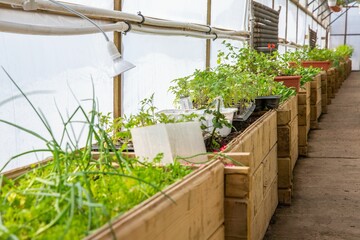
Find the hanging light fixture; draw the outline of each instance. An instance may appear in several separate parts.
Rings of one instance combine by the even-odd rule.
[[[127,61],[123,60],[120,53],[115,45],[109,38],[100,26],[92,20],[83,14],[57,1],[53,0],[47,0],[54,4],[59,6],[83,19],[87,20],[88,21],[93,25],[102,33],[105,38],[107,42],[107,46],[108,52],[113,62],[113,67],[111,75],[114,77],[123,73],[135,67],[135,65]],[[23,4],[23,9],[27,11],[36,10],[37,10],[37,4],[35,0],[26,0]]]

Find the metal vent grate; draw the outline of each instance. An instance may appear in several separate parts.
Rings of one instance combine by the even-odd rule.
[[[316,47],[317,37],[317,32],[313,31],[310,27],[309,30],[309,44],[310,48],[314,48]]]
[[[278,30],[279,16],[280,10],[278,11],[261,4],[253,1],[253,15],[254,13],[253,22],[253,45],[256,50],[267,53],[277,49],[278,47]]]

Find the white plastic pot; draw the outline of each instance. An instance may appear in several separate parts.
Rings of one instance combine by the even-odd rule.
[[[239,111],[238,110],[237,108],[224,108],[219,111],[223,114],[230,124],[232,124],[233,119],[235,112]],[[210,114],[205,114],[206,124],[207,128],[208,126],[208,130],[210,133],[213,129],[213,120],[214,116]],[[220,129],[217,129],[217,132],[222,136],[220,137],[225,137],[229,135],[231,132],[231,128],[225,126]]]
[[[336,6],[337,0],[328,0],[327,3],[328,1],[328,5],[329,7]]]
[[[181,123],[157,124],[155,125],[131,129],[132,139],[136,156],[140,158],[140,160],[145,161],[154,159],[160,152],[164,154],[162,161],[163,164],[173,163],[175,158],[178,156],[183,157],[192,157],[189,161],[196,163],[205,162],[207,159],[205,145],[200,125],[200,122],[183,122]],[[193,157],[193,156],[198,155],[200,156]]]

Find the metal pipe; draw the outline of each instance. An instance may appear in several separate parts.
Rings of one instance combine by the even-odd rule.
[[[331,12],[323,18],[322,17],[322,22],[324,20],[332,14],[332,12]]]
[[[4,21],[0,21],[0,31],[5,32],[19,34],[43,35],[76,35],[93,34],[99,32],[98,28],[93,26],[87,27],[59,27],[39,25],[25,24],[16,23]],[[122,22],[112,24],[100,25],[103,31],[109,32],[116,31],[123,32],[128,30],[129,26]]]
[[[325,0],[319,5],[318,6],[318,7],[313,10],[312,13],[313,13],[317,10],[326,2],[328,1],[326,0]]]
[[[143,17],[139,15],[126,13],[124,12],[105,9],[90,7],[81,5],[62,3],[66,6],[68,6],[74,10],[81,13],[89,18],[98,18],[105,19],[108,21],[125,21],[138,24],[143,21]],[[174,21],[160,19],[154,18],[146,17],[142,25],[148,25],[166,28],[173,28],[182,29],[186,31],[196,31],[200,32],[205,33],[209,32],[209,26],[206,25],[190,23]],[[38,10],[60,14],[69,15],[68,11],[59,6],[55,6],[50,2],[42,0],[36,0]],[[222,34],[237,36],[249,37],[249,32],[243,31],[237,31],[211,27],[211,33]],[[8,5],[14,7],[23,8],[23,0],[0,0],[0,2]]]
[[[326,9],[323,11],[318,15],[319,17],[329,9]]]
[[[311,1],[311,2],[306,5],[309,6],[314,2],[316,1],[314,0]]]

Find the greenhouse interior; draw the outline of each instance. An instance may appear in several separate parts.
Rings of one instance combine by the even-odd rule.
[[[255,240],[360,239],[360,120],[360,0],[201,0],[195,1],[135,0],[0,0],[0,70],[1,92],[0,96],[1,168],[0,239],[26,239],[223,240]]]

